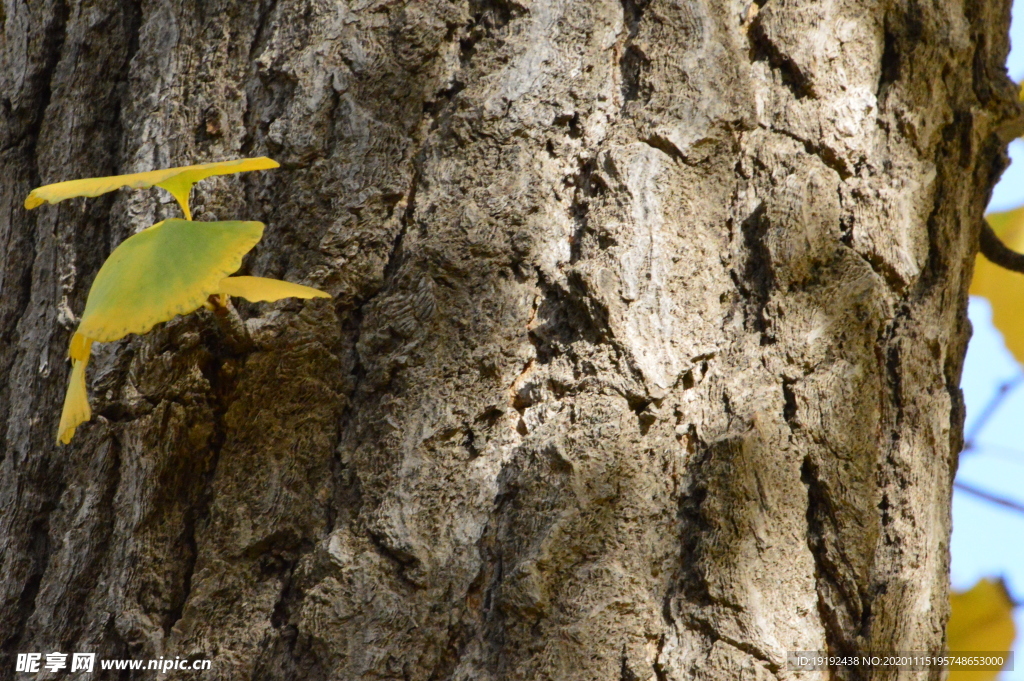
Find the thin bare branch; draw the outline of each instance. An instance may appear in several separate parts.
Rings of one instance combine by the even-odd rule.
[[[975,441],[971,448],[971,452],[983,452],[988,457],[1013,464],[1020,465],[1024,465],[1024,449],[1016,447],[1007,446],[981,441]]]
[[[1009,509],[1019,513],[1024,514],[1024,503],[996,495],[968,484],[956,480],[954,487],[959,490],[983,500]]]
[[[989,260],[995,264],[1012,271],[1024,273],[1024,255],[1013,251],[1002,242],[992,229],[986,220],[982,220],[982,226],[980,236],[980,251]]]
[[[977,449],[976,439],[988,422],[1011,392],[1024,381],[1024,373],[1018,373],[1016,376],[1002,383],[988,403],[973,423],[971,429],[966,435],[962,454]]]

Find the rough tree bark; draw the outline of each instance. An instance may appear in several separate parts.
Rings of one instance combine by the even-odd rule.
[[[4,0],[0,44],[0,439],[0,679],[14,679],[14,652],[93,651],[106,658],[211,657],[209,679],[786,679],[786,650],[928,650],[943,645],[951,485],[961,438],[959,378],[967,338],[966,293],[983,208],[1018,112],[1006,72],[1008,1],[747,0],[451,0]],[[177,210],[154,189],[22,210],[29,189],[48,182],[266,153],[282,170],[206,181],[193,195],[196,219],[262,219],[268,230],[245,270],[327,288],[335,300],[241,307],[255,347],[243,353],[226,342],[205,312],[174,320],[148,335],[97,347],[89,381],[95,416],[65,449],[53,444],[68,368],[65,348],[95,271],[117,242]]]

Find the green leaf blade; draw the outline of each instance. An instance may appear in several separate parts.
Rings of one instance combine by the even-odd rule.
[[[258,222],[196,222],[172,219],[160,223],[123,241],[102,266],[91,288],[78,333],[96,341],[107,342],[121,338],[130,333],[144,333],[177,315],[190,313],[204,304],[208,296],[217,292],[221,281],[240,267],[242,258],[262,237],[264,225]]]

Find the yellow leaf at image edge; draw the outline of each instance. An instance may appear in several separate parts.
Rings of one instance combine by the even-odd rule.
[[[952,652],[969,651],[1005,652],[1011,649],[1015,636],[1015,628],[1012,616],[1013,603],[1001,580],[983,579],[968,591],[950,593],[951,614],[947,629],[947,649]],[[947,681],[991,681],[999,674],[999,670],[987,671],[950,670]]]
[[[976,259],[974,273],[969,292],[973,295],[985,297],[991,304],[993,325],[1002,333],[1005,345],[1019,363],[1024,365],[1024,276],[994,264],[979,254]],[[1017,252],[1024,252],[1024,206],[1010,211],[988,214],[986,219],[995,233],[1007,247]]]
[[[192,186],[197,182],[212,176],[275,168],[280,167],[277,162],[265,157],[259,157],[202,164],[122,175],[72,180],[47,185],[34,189],[25,200],[24,207],[30,210],[47,202],[54,204],[66,199],[76,197],[95,197],[123,187],[142,188],[157,186],[170,192],[178,202],[187,220],[191,220],[189,197]]]

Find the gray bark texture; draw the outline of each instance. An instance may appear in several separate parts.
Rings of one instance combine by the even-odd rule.
[[[980,219],[1018,116],[1015,88],[1005,73],[1009,0],[518,0],[3,0],[0,64],[0,679],[13,679],[16,652],[96,652],[103,658],[209,657],[213,669],[158,677],[203,679],[618,680],[869,678],[853,671],[799,675],[786,669],[786,650],[934,650],[942,648],[947,610],[951,483],[961,442],[960,372],[970,327],[964,314]],[[243,270],[325,288],[334,299],[238,306],[251,342],[230,338],[205,310],[96,349],[88,380],[94,416],[65,448],[53,444],[69,369],[66,346],[98,267],[123,238],[179,211],[159,189],[126,191],[24,211],[26,193],[43,183],[256,155],[280,160],[280,170],[209,179],[193,192],[195,219],[261,219],[268,229]],[[156,678],[153,672],[98,672],[68,678]]]

